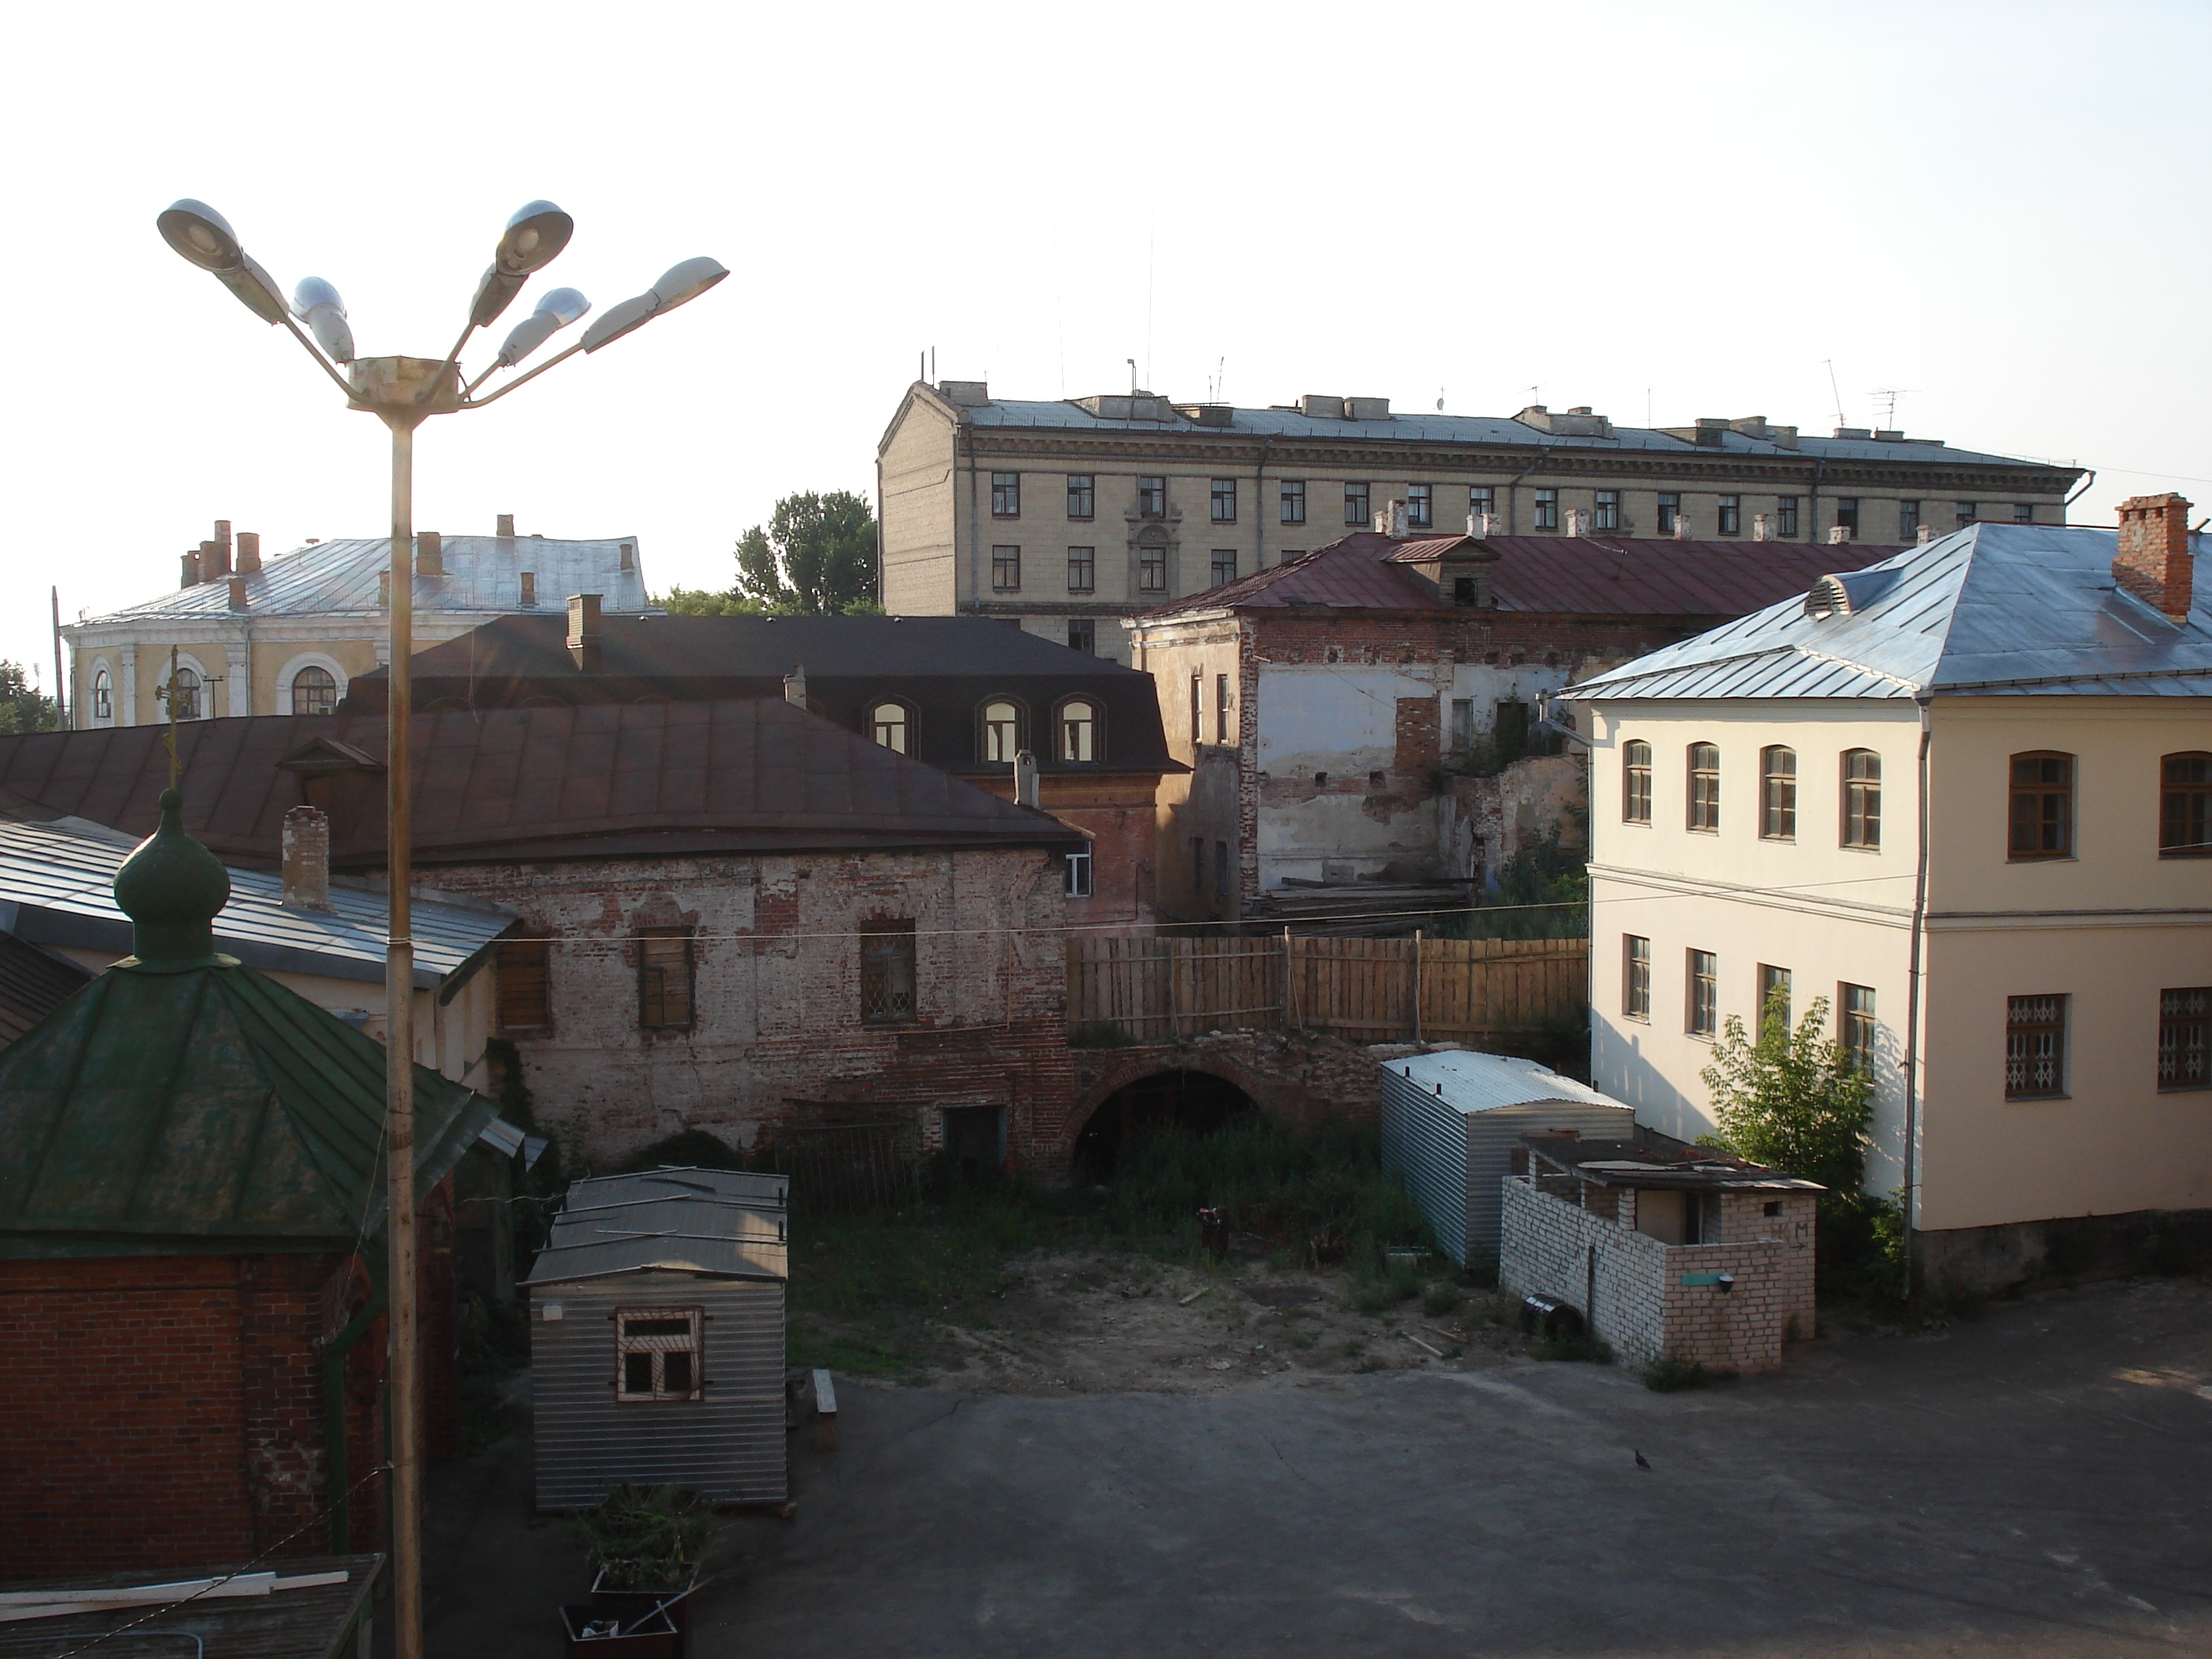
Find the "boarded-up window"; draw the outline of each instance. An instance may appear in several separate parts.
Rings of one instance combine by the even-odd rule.
[[[505,941],[500,945],[497,957],[497,989],[499,1026],[505,1030],[541,1030],[552,1024],[550,991],[550,942],[542,939]]]
[[[683,928],[642,929],[637,941],[639,975],[639,1023],[645,1029],[688,1029],[693,1024],[693,942],[690,930]]]
[[[894,921],[878,920],[863,923],[860,932],[861,1015],[864,1024],[910,1024],[916,1017],[915,923],[910,920]]]

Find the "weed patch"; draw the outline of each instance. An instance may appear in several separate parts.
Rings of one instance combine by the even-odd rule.
[[[1703,1388],[1733,1376],[1731,1372],[1709,1370],[1701,1362],[1686,1362],[1673,1358],[1663,1358],[1645,1367],[1642,1379],[1647,1389],[1662,1393]]]
[[[1527,1351],[1529,1357],[1536,1359],[1588,1363],[1607,1366],[1613,1363],[1613,1354],[1608,1346],[1601,1340],[1583,1335],[1547,1339],[1540,1337],[1530,1340]]]
[[[1453,1313],[1465,1300],[1464,1291],[1455,1285],[1443,1283],[1430,1290],[1422,1298],[1421,1306],[1424,1313],[1432,1318],[1443,1318]]]

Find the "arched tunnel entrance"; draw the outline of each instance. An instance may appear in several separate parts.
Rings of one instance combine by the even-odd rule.
[[[1146,1134],[1172,1128],[1193,1134],[1206,1134],[1258,1111],[1257,1103],[1243,1088],[1224,1078],[1202,1071],[1176,1068],[1149,1074],[1122,1085],[1100,1103],[1076,1139],[1073,1161],[1075,1171],[1085,1179],[1103,1180],[1111,1176],[1121,1149]]]

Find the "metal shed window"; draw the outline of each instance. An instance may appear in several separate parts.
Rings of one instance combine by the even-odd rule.
[[[696,1307],[623,1308],[615,1312],[617,1352],[617,1399],[621,1401],[697,1401],[703,1397],[701,1335],[704,1310]]]
[[[646,1029],[676,1030],[689,1029],[692,1024],[692,984],[693,951],[690,931],[684,928],[642,929],[638,937],[639,992],[639,1024]]]
[[[2071,855],[2073,757],[2059,753],[2033,752],[2013,756],[2010,763],[2008,859],[2014,861],[2066,858]]]

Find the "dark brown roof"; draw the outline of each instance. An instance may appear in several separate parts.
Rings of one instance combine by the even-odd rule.
[[[1421,611],[1455,608],[1407,565],[1482,548],[1498,556],[1488,566],[1500,611],[1583,616],[1733,618],[1804,592],[1823,574],[1857,570],[1901,551],[1895,546],[1593,537],[1493,536],[1479,542],[1461,536],[1406,541],[1362,531],[1279,566],[1143,613],[1139,622],[1221,608],[1258,609],[1307,606]]]
[[[738,701],[418,714],[415,724],[416,860],[427,864],[628,854],[945,846],[1080,846],[1084,838],[1042,811],[1018,806],[775,698]],[[332,814],[333,863],[362,868],[382,861],[385,733],[381,714],[221,718],[179,726],[188,830],[219,856],[247,863],[275,861],[284,811],[310,798]],[[0,737],[0,787],[55,813],[75,814],[136,834],[151,832],[168,767],[160,726]],[[332,773],[326,763],[349,750],[376,765]],[[283,763],[295,756],[313,760],[303,772]]]
[[[1817,1184],[1716,1149],[1685,1144],[1647,1132],[1628,1141],[1598,1141],[1571,1136],[1528,1134],[1520,1139],[1533,1153],[1562,1170],[1600,1185],[1641,1188],[1825,1190]]]

